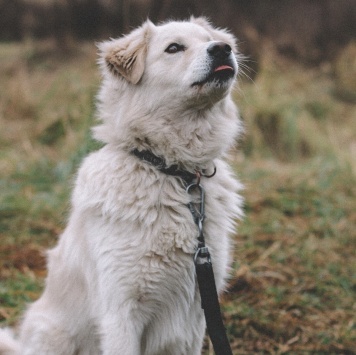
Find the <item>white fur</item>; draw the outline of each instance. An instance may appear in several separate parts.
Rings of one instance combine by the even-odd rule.
[[[228,166],[222,159],[233,143],[239,131],[238,113],[230,97],[233,79],[221,85],[215,82],[191,86],[205,77],[211,64],[207,53],[208,46],[215,41],[224,41],[236,50],[234,37],[223,30],[214,29],[205,19],[193,19],[185,22],[168,22],[157,27],[148,21],[126,37],[102,43],[100,47],[103,82],[98,98],[98,115],[103,123],[93,130],[96,137],[106,143],[102,149],[87,156],[79,170],[72,198],[72,210],[68,225],[55,248],[48,253],[48,275],[43,295],[25,313],[17,346],[4,331],[0,332],[0,354],[42,355],[101,354],[107,355],[170,354],[200,355],[205,324],[195,277],[193,256],[197,243],[197,229],[187,205],[190,199],[180,179],[162,173],[130,153],[133,148],[149,149],[154,153],[165,158],[168,164],[179,164],[190,171],[217,168],[217,174],[212,178],[202,178],[201,182],[206,191],[206,219],[204,223],[204,232],[212,257],[218,292],[223,291],[231,256],[231,244],[229,235],[235,232],[235,219],[241,216],[241,200],[237,193],[240,187]],[[171,42],[184,43],[186,50],[175,54],[166,53],[165,49]]]

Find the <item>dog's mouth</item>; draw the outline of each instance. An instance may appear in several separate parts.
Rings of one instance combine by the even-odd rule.
[[[197,81],[192,84],[192,87],[197,86],[201,86],[207,83],[212,82],[217,82],[218,84],[222,84],[233,78],[235,75],[235,70],[233,66],[229,64],[221,64],[214,67],[213,67],[211,71],[208,74],[203,80]]]
[[[214,73],[227,70],[229,71],[233,71],[234,73],[234,70],[232,66],[226,65],[220,65],[220,66],[214,69]]]

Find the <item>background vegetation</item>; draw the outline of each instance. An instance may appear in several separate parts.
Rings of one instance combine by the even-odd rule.
[[[235,237],[236,245],[234,262],[229,289],[222,301],[228,333],[236,354],[266,353],[285,354],[354,354],[356,347],[356,257],[356,44],[351,40],[326,61],[302,62],[282,55],[277,46],[267,38],[259,38],[258,65],[246,62],[248,66],[258,68],[255,73],[245,70],[245,76],[241,75],[235,94],[247,132],[231,155],[231,162],[245,185],[244,195],[246,216]],[[4,42],[0,44],[0,320],[3,325],[16,325],[26,304],[40,295],[46,273],[44,256],[46,248],[53,246],[64,227],[69,211],[69,197],[75,172],[83,156],[100,146],[90,138],[90,129],[95,119],[95,94],[100,80],[96,65],[96,49],[93,42],[72,42],[66,49],[59,47],[56,38],[37,40],[27,37],[18,42]]]

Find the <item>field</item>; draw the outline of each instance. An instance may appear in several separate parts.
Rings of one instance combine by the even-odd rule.
[[[333,62],[310,68],[280,58],[266,47],[258,74],[251,80],[242,75],[235,95],[245,126],[245,133],[235,150],[231,152],[231,162],[245,186],[245,219],[240,225],[235,237],[235,257],[229,289],[222,301],[226,326],[235,354],[354,354],[356,350],[356,259],[355,255],[356,231],[356,47],[353,43]],[[75,171],[84,155],[100,146],[90,138],[90,128],[95,122],[95,95],[100,78],[96,66],[95,46],[91,43],[74,44],[65,52],[59,52],[51,42],[33,42],[29,40],[21,44],[0,43],[0,259],[0,324],[15,326],[26,304],[36,299],[42,290],[46,273],[44,256],[46,248],[53,246],[64,227],[69,210],[69,198]]]

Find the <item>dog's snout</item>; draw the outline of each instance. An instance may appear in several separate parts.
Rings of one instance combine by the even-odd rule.
[[[224,42],[215,42],[211,44],[210,44],[207,50],[210,55],[215,58],[223,59],[228,57],[231,53],[232,51],[231,46]]]

